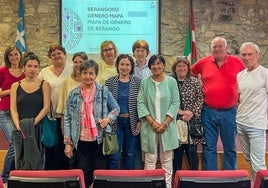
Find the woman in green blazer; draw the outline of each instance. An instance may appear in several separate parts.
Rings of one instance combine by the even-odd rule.
[[[173,150],[179,146],[177,136],[177,131],[175,121],[179,107],[179,93],[176,80],[168,75],[165,75],[164,70],[166,62],[163,56],[157,55],[153,55],[149,60],[148,65],[152,72],[152,75],[142,81],[138,97],[138,102],[137,106],[138,110],[138,115],[141,120],[141,147],[145,154],[145,169],[155,169],[159,153],[159,156],[162,168],[166,171],[166,176],[167,188],[171,188],[172,173],[173,169],[172,164],[173,154]]]

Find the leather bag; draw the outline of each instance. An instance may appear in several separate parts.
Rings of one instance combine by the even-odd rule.
[[[58,124],[54,114],[52,104],[50,104],[50,113],[45,116],[44,117],[41,121],[43,127],[42,128],[41,142],[44,146],[48,147],[52,147],[57,145],[58,143]]]
[[[105,129],[103,129],[103,155],[111,155],[115,153],[119,150],[119,146],[117,137],[117,133],[113,131],[110,132]],[[103,112],[104,112],[103,107],[104,109],[104,85],[102,88],[102,110],[101,115],[102,113],[102,118],[104,117]],[[107,126],[109,126],[108,124]]]
[[[195,120],[189,122],[189,134],[191,137],[192,138],[200,139],[200,138],[204,137],[204,131],[202,123],[199,121],[193,121]]]
[[[109,132],[103,131],[103,155],[111,155],[117,152],[119,149],[118,141],[116,132]]]

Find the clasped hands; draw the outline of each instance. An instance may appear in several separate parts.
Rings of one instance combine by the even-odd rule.
[[[154,120],[151,124],[152,129],[158,133],[162,133],[166,130],[167,126],[163,121],[161,124],[155,121]]]

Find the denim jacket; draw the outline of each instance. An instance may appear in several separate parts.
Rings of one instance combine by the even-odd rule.
[[[69,143],[73,145],[77,150],[77,146],[80,135],[81,129],[81,108],[82,102],[81,89],[81,85],[71,91],[68,98],[66,108],[66,112],[64,115],[64,143]],[[112,124],[116,119],[118,115],[120,110],[118,105],[111,93],[106,86],[103,87],[96,83],[96,93],[94,101],[94,116],[98,131],[97,140],[98,144],[102,143],[102,135],[103,131],[101,127],[97,123],[102,117],[102,110],[103,112],[103,117],[109,117],[111,120],[110,124]],[[106,128],[107,133],[112,130],[109,124]],[[103,103],[103,111],[102,108],[102,101]]]

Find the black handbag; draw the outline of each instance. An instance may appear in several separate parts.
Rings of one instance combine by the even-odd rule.
[[[114,131],[109,132],[104,129],[103,132],[103,145],[102,152],[103,150],[103,155],[111,155],[115,153],[119,150],[119,146],[117,137],[117,133]],[[102,118],[105,116],[103,115],[104,109],[104,87],[103,85],[102,92],[102,110],[101,115],[102,113]]]
[[[204,137],[204,131],[203,126],[200,119],[197,120],[193,118],[188,122],[187,121],[188,127],[188,140],[190,136],[193,139],[200,139]],[[180,85],[177,79],[175,80],[177,80],[179,92],[180,98],[182,100],[182,96],[180,90]],[[184,110],[184,105],[182,101],[181,100],[180,102],[180,109]],[[177,119],[179,119],[179,115],[178,114]]]
[[[204,137],[204,131],[203,126],[201,122],[202,121],[191,120],[189,123],[189,135],[192,137],[190,138],[202,139],[200,138]]]

